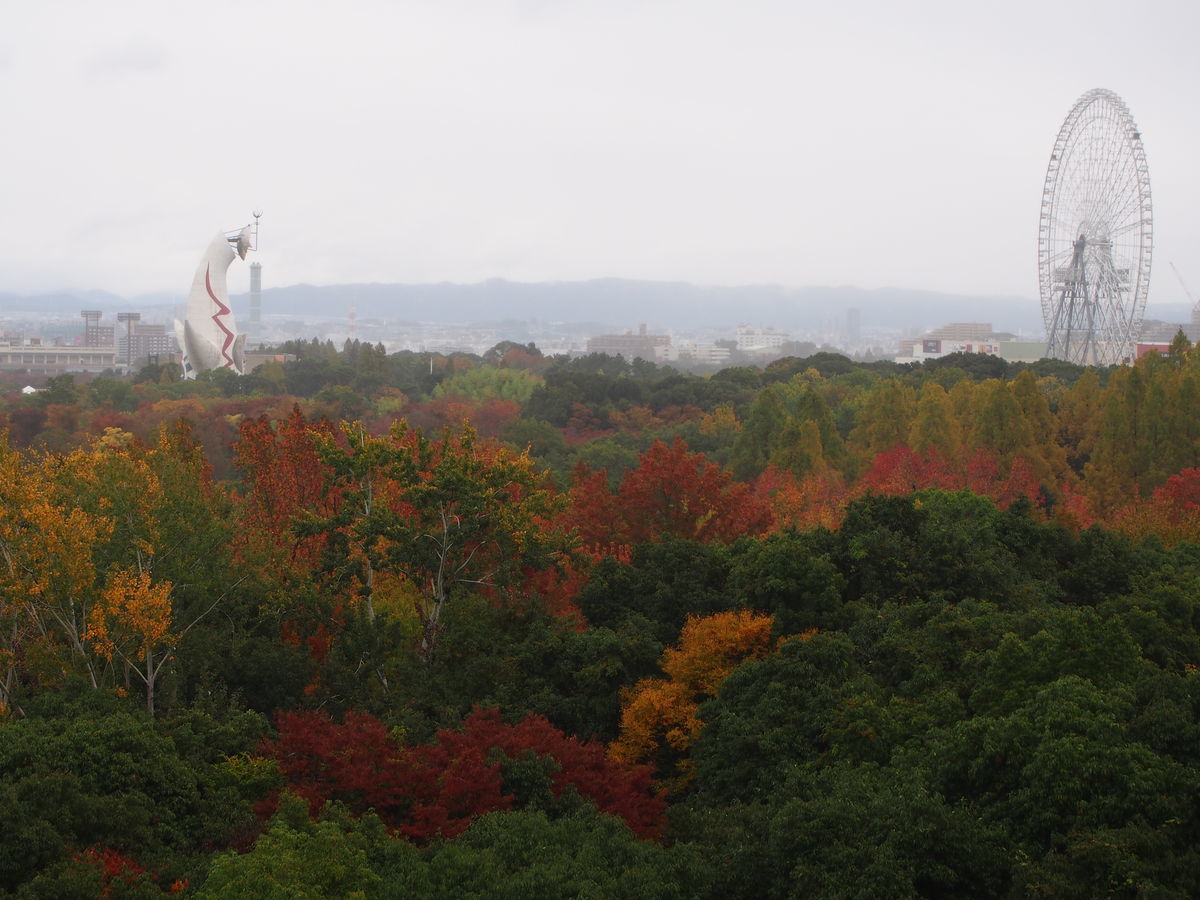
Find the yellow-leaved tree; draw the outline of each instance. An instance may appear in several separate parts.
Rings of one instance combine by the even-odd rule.
[[[225,592],[209,588],[193,598],[187,627],[177,629],[173,573],[184,573],[194,595],[207,570],[225,571],[208,551],[211,544],[228,545],[221,530],[209,535],[203,511],[217,502],[183,435],[165,429],[156,445],[149,448],[119,429],[108,429],[88,446],[66,453],[20,453],[0,433],[0,707],[10,709],[21,692],[80,678],[96,689],[138,676],[145,684],[148,710],[153,714],[156,683],[179,638],[218,604]]]
[[[227,533],[221,527],[209,533],[210,517],[221,501],[209,482],[207,469],[184,428],[163,428],[154,445],[145,445],[120,430],[110,429],[90,445],[65,456],[56,463],[56,479],[81,507],[105,515],[111,524],[111,534],[95,548],[98,576],[87,615],[85,641],[111,672],[111,677],[130,687],[135,677],[143,683],[148,711],[154,716],[158,681],[183,636],[222,600],[229,584],[211,584],[197,592],[198,574],[209,568],[224,572],[219,547]],[[191,602],[182,606],[175,587],[181,580],[191,584]]]
[[[24,456],[9,445],[6,434],[0,434],[0,668],[0,704],[8,710],[23,672],[41,683],[53,683],[79,672],[95,687],[100,677],[82,639],[96,576],[94,548],[112,532],[112,521],[77,507],[48,474],[53,457]]]
[[[125,671],[135,673],[144,683],[149,714],[154,715],[156,683],[164,665],[170,658],[170,652],[176,637],[171,632],[172,618],[171,583],[166,581],[155,583],[149,573],[122,567],[111,572],[95,603],[91,607],[84,639],[108,662],[119,660],[125,664]]]

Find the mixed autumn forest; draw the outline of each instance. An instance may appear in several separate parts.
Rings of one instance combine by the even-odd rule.
[[[1168,352],[1109,370],[958,354],[918,366],[855,362],[830,352],[699,376],[602,355],[547,359],[532,345],[500,344],[483,356],[395,353],[364,343],[298,342],[250,376],[216,372],[183,382],[169,366],[148,366],[134,378],[57,376],[39,393],[0,400],[0,892],[23,897],[511,897],[656,898],[1200,896],[1200,354],[1181,335]]]

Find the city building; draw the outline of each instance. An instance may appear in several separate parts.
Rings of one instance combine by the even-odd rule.
[[[246,351],[245,360],[246,372],[252,373],[259,367],[265,364],[274,362],[279,364],[294,362],[297,358],[294,354],[271,352],[264,352]]]
[[[83,334],[75,338],[55,338],[52,343],[46,343],[41,336],[8,335],[0,339],[0,372],[21,372],[33,375],[51,376],[67,373],[97,373],[135,369],[149,360],[167,361],[175,350],[173,336],[168,334],[163,324],[142,323],[140,313],[118,313],[118,326],[101,325],[103,313],[97,310],[84,310],[80,313],[84,321]]]
[[[668,356],[671,340],[670,335],[660,335],[648,334],[646,325],[641,323],[638,333],[628,332],[624,334],[602,335],[589,338],[587,344],[587,353],[603,353],[611,355],[619,355],[630,361],[639,358],[649,361],[661,360]]]
[[[104,347],[115,347],[115,334],[113,326],[100,326],[100,321],[103,316],[103,312],[99,310],[84,310],[80,313],[85,322],[85,328],[82,341],[84,346],[89,348]]]
[[[686,343],[681,345],[667,347],[660,359],[665,362],[685,362],[698,365],[718,367],[728,365],[732,357],[732,351],[730,347],[716,344],[706,344]]]
[[[914,362],[937,358],[955,353],[984,353],[998,356],[1008,361],[1035,361],[1045,356],[1046,346],[1044,341],[1022,341],[1014,334],[995,331],[990,323],[966,323],[949,324],[916,337],[901,339],[895,361],[901,363]]]
[[[1193,314],[1193,321],[1189,323],[1172,323],[1159,320],[1145,320],[1139,338],[1140,344],[1162,344],[1169,345],[1181,330],[1192,343],[1200,342],[1200,322]]]
[[[118,340],[118,358],[135,370],[150,361],[164,362],[178,352],[174,336],[168,333],[164,324],[156,324],[135,322],[127,334],[120,336]]]
[[[756,355],[778,355],[783,345],[790,340],[790,335],[772,328],[760,329],[744,324],[738,324],[736,331],[736,348],[739,352]]]
[[[0,372],[21,372],[33,375],[51,376],[72,372],[98,373],[115,369],[117,362],[117,352],[115,346],[99,347],[58,344],[44,345],[39,338],[9,338],[0,343]]]

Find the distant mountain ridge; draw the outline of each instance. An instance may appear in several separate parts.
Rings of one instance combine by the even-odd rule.
[[[423,322],[466,323],[537,319],[550,322],[591,323],[623,331],[645,322],[653,328],[731,328],[742,322],[784,330],[813,329],[840,330],[846,326],[848,309],[860,309],[860,328],[929,328],[952,322],[990,322],[998,331],[1033,331],[1041,328],[1041,311],[1037,300],[1008,296],[968,296],[907,289],[864,289],[851,286],[821,287],[787,287],[775,285],[705,286],[688,283],[609,278],[584,281],[525,283],[495,279],[479,283],[306,285],[267,288],[263,293],[263,315],[271,316],[345,318],[352,304],[358,317]],[[63,291],[39,295],[0,293],[0,311],[70,315],[88,307],[113,312],[181,307],[185,297],[159,294],[127,298],[101,291]],[[231,297],[239,317],[248,311],[248,294]]]

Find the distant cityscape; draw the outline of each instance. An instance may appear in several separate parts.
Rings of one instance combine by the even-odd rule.
[[[620,331],[595,323],[575,323],[534,318],[471,323],[393,319],[376,315],[359,317],[352,300],[340,316],[264,312],[260,290],[252,291],[240,326],[247,334],[248,361],[290,340],[329,339],[336,347],[355,340],[383,346],[388,352],[466,353],[480,355],[503,340],[534,344],[546,355],[576,356],[604,352],[702,372],[735,365],[761,365],[784,356],[804,356],[820,350],[836,351],[857,359],[914,362],[960,352],[993,354],[1010,361],[1034,361],[1045,356],[1045,335],[1032,331],[1021,333],[995,329],[992,322],[960,321],[922,330],[866,324],[863,309],[851,306],[825,316],[821,326],[788,329],[748,322],[732,327],[703,322],[669,328],[637,322]],[[68,372],[92,373],[136,371],[146,364],[179,360],[179,349],[171,322],[174,309],[157,304],[141,311],[82,309],[71,315],[55,311],[0,314],[0,372],[8,382],[20,374],[34,380]],[[1190,323],[1178,324],[1147,319],[1137,353],[1167,346],[1181,327],[1193,342],[1200,337],[1200,318],[1193,312]],[[258,289],[261,269],[256,265],[252,273]]]

